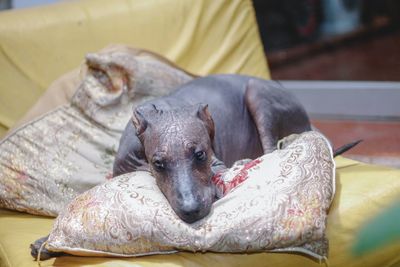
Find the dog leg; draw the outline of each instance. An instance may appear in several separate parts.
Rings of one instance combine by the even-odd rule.
[[[48,240],[48,236],[36,240],[33,244],[30,245],[32,258],[33,257],[36,260],[46,260],[55,257],[66,255],[65,253],[59,252],[52,252],[47,250],[43,244]],[[38,259],[39,252],[40,250],[40,259]]]
[[[257,129],[264,153],[264,154],[269,153],[275,150],[278,139],[279,131],[278,132],[277,114],[272,114],[271,104],[271,100],[266,97],[265,90],[258,82],[254,80],[250,80],[247,86],[245,93],[245,102],[248,109],[252,117]]]

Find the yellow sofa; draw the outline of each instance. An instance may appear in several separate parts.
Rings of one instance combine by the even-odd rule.
[[[32,106],[55,79],[79,65],[87,52],[97,51],[111,43],[121,43],[136,47],[140,47],[160,53],[187,70],[201,75],[213,73],[241,73],[266,78],[270,77],[259,37],[252,5],[250,0],[84,0],[63,2],[59,4],[23,10],[0,12],[0,135],[4,135]],[[328,260],[329,266],[400,266],[400,244],[396,241],[359,257],[352,253],[352,248],[357,239],[358,229],[382,210],[400,198],[400,171],[383,167],[367,165],[340,157],[337,161],[337,193],[330,211],[327,230],[331,248]],[[180,253],[173,255],[161,255],[127,259],[68,257],[62,257],[43,262],[42,266],[231,266],[319,266],[319,263],[301,255],[276,253],[234,254],[202,253]],[[53,219],[0,209],[0,266],[37,266],[29,254],[29,244],[38,238],[47,235],[51,228]],[[61,99],[65,96],[54,96],[55,103]]]

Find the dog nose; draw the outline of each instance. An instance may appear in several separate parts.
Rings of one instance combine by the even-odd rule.
[[[183,204],[180,210],[181,215],[181,219],[188,223],[192,223],[200,219],[201,219],[202,209],[201,204],[198,203],[194,201],[192,201]]]

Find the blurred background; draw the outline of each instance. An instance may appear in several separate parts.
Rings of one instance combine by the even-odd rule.
[[[363,80],[396,81],[400,80],[399,70],[400,49],[399,45],[400,37],[399,27],[400,17],[400,1],[394,0],[253,0],[261,33],[268,59],[269,64],[273,71],[274,79],[349,80]]]
[[[332,140],[335,147],[360,139],[365,141],[345,155],[369,163],[375,163],[400,168],[400,0],[253,0],[261,37],[273,79],[283,81],[283,85],[297,95],[306,107],[315,126]],[[56,2],[61,0],[0,0],[0,9],[21,8]],[[303,83],[289,82],[295,80],[308,81]]]
[[[313,124],[331,139],[336,147],[356,139],[364,139],[363,143],[345,155],[362,161],[400,167],[400,87],[398,81],[400,81],[400,1],[395,0],[253,0],[260,31],[273,79],[284,80],[363,81],[375,81],[366,83],[354,83],[338,82],[334,84],[314,84],[301,86],[299,96],[308,109],[313,120]]]

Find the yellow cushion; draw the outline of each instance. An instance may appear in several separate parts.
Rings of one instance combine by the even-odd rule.
[[[400,196],[400,170],[379,166],[365,164],[341,157],[337,158],[336,195],[329,214],[327,231],[330,242],[330,256],[329,260],[330,266],[400,266],[400,242],[385,246],[377,250],[360,257],[356,257],[352,252],[362,226],[369,222],[375,217],[398,201]]]
[[[399,266],[400,262],[400,244],[398,243],[386,246],[361,257],[351,255],[351,248],[354,243],[357,232],[362,225],[399,197],[400,193],[400,171],[377,166],[367,165],[343,158],[336,159],[337,167],[336,195],[328,219],[328,237],[330,241],[330,251],[328,259],[330,267],[339,266]],[[173,255],[163,255],[124,259],[102,258],[62,257],[44,262],[43,266],[50,266],[54,261],[57,266],[164,266],[211,266],[215,264],[219,266],[266,266],[266,262],[270,266],[321,266],[316,262],[302,255],[274,253],[259,253],[244,255],[205,253],[180,253]],[[0,210],[0,266],[37,266],[29,254],[29,244],[37,238],[47,235],[51,229],[53,219],[46,218],[3,210]]]
[[[255,20],[254,11],[250,0],[235,1],[227,0],[206,0],[202,1],[194,0],[114,0],[83,0],[81,1],[67,1],[63,3],[31,9],[0,12],[0,136],[9,128],[34,104],[37,99],[56,78],[79,65],[87,52],[97,51],[111,43],[121,43],[154,51],[167,57],[185,69],[198,74],[221,73],[234,73],[249,74],[269,79],[269,73]]]

